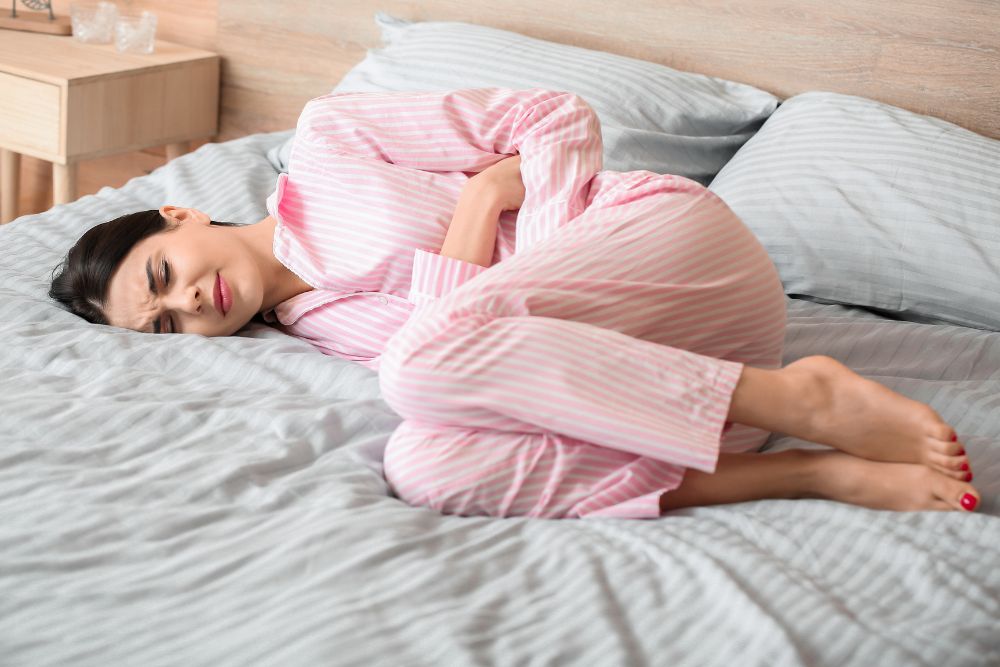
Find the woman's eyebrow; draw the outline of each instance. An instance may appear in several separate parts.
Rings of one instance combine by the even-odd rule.
[[[152,255],[147,260],[145,267],[149,290],[152,294],[156,295],[158,294],[151,266]],[[153,333],[160,334],[160,322],[159,318],[156,318],[152,325]]]
[[[147,261],[145,267],[147,277],[149,289],[152,294],[157,295],[157,287],[156,287],[151,266],[152,255],[151,254]]]

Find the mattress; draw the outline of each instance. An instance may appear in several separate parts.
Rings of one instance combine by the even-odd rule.
[[[269,152],[291,134],[277,131],[204,146],[140,178],[0,227],[0,663],[4,665],[544,665],[1000,665],[1000,333],[962,327],[895,321],[862,309],[790,299],[785,362],[823,353],[912,398],[928,403],[956,428],[966,447],[983,501],[975,513],[877,511],[819,499],[769,500],[675,510],[655,520],[554,520],[444,516],[394,499],[380,473],[383,447],[400,420],[380,398],[377,374],[256,322],[233,337],[158,336],[84,323],[45,296],[53,269],[83,230],[119,215],[168,203],[199,208],[218,220],[252,223],[262,219],[279,170]],[[824,447],[774,433],[762,451]]]

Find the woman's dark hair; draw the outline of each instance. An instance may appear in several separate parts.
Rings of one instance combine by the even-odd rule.
[[[60,271],[52,280],[49,297],[67,306],[71,312],[94,324],[109,324],[105,311],[109,284],[112,276],[123,259],[137,243],[157,233],[170,231],[176,228],[176,223],[169,221],[155,209],[127,214],[95,226],[82,235],[68,253],[66,257],[52,272]],[[237,223],[210,221],[213,226],[242,226]]]

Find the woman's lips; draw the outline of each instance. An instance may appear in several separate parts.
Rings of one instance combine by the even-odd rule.
[[[219,275],[220,299],[223,309],[223,316],[227,315],[232,305],[232,296],[230,288],[220,273]]]
[[[223,294],[221,274],[217,274],[217,278],[214,285],[213,292],[213,299],[215,307],[220,314],[225,317],[227,309],[224,307],[225,301]]]

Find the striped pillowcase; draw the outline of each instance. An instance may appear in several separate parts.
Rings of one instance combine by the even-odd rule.
[[[777,107],[778,98],[752,86],[681,71],[647,61],[532,38],[513,32],[460,22],[410,22],[379,11],[374,16],[382,35],[383,47],[369,50],[364,60],[349,71],[332,92],[436,91],[483,87],[542,88],[575,93],[587,101],[601,120],[605,152],[604,169],[617,171],[644,170],[682,175],[706,185]]]
[[[773,259],[788,295],[820,302],[858,305],[895,319],[954,324],[1000,331],[1000,142],[934,117],[924,116],[865,98],[826,92],[811,92],[788,98],[715,178],[708,188],[721,197],[756,235]]]

